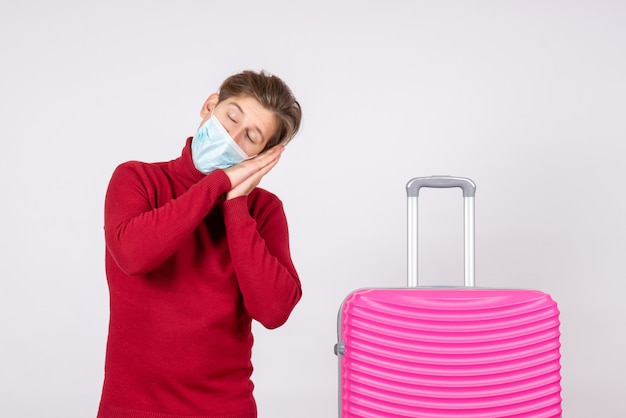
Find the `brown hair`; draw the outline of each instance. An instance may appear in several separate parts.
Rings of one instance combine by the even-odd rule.
[[[300,105],[294,96],[291,90],[279,77],[269,74],[265,71],[257,72],[247,70],[231,76],[224,81],[219,90],[219,101],[238,96],[246,96],[254,98],[263,106],[275,114],[277,125],[276,133],[269,139],[265,149],[270,148],[282,142],[287,142],[293,138],[300,128],[302,113]]]

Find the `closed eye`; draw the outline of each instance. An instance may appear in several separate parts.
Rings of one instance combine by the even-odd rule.
[[[249,131],[246,132],[246,137],[254,144],[256,144],[256,139],[251,136]]]

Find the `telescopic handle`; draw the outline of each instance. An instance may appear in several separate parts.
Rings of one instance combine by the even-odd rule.
[[[464,210],[464,235],[465,287],[475,287],[475,230],[474,201],[476,186],[472,180],[462,177],[442,176],[415,177],[406,184],[407,196],[407,226],[408,234],[407,251],[408,271],[407,283],[408,287],[418,287],[418,202],[419,192],[422,187],[435,188],[450,188],[459,187],[463,190]]]

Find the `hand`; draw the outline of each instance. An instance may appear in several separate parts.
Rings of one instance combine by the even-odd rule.
[[[250,159],[244,161],[238,164],[225,169],[224,170],[230,180],[232,187],[231,191],[226,194],[226,200],[231,199],[249,194],[260,182],[263,177],[277,164],[284,149],[284,145],[278,145]]]

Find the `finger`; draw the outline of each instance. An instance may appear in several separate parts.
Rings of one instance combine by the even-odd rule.
[[[232,187],[236,187],[248,178],[258,172],[268,167],[267,171],[265,171],[260,175],[262,176],[274,167],[280,157],[285,146],[276,146],[256,156],[224,170],[230,179]]]
[[[280,157],[280,156],[284,150],[284,146],[275,146],[250,159],[249,161],[255,160],[265,162],[263,163],[268,163],[273,160]]]
[[[267,164],[255,172],[250,175],[244,182],[248,182],[249,181],[253,183],[258,184],[262,178],[274,168],[277,164],[280,159],[280,155],[273,159]]]
[[[274,147],[256,156],[242,162],[240,166],[250,170],[251,171],[256,171],[261,169],[268,164],[275,160],[279,158],[282,152],[282,148]]]
[[[238,185],[232,188],[230,192],[227,193],[227,199],[235,198],[239,196],[248,195],[254,188],[258,186],[262,179],[277,163],[279,159],[275,159],[269,164],[264,167],[260,170],[254,173],[249,177],[244,180]]]
[[[271,148],[273,149],[264,152],[254,157],[244,161],[238,165],[241,169],[245,170],[246,174],[251,175],[255,172],[260,170],[269,164],[271,164],[279,159],[283,149],[277,148]]]

